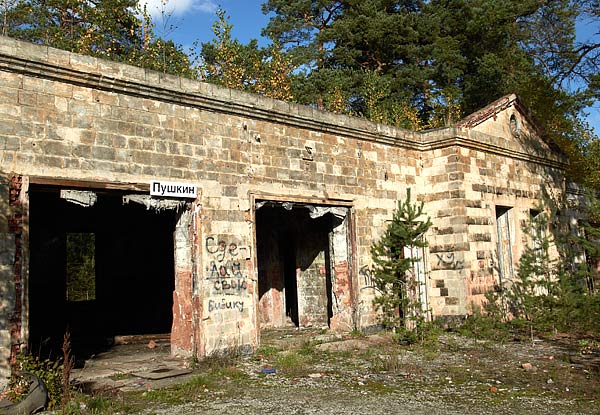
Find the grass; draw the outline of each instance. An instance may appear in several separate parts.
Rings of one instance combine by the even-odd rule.
[[[378,373],[398,373],[402,370],[403,366],[400,354],[388,354],[384,355],[372,356],[371,366],[372,370]]]
[[[305,376],[311,373],[309,364],[310,360],[310,356],[293,350],[291,351],[285,352],[278,355],[275,361],[275,365],[274,365],[278,372],[288,377],[300,377]]]
[[[307,388],[334,388],[335,393],[345,393],[352,397],[364,394],[386,395],[392,392],[410,396],[411,391],[445,397],[465,406],[476,396],[478,405],[482,402],[494,406],[523,397],[534,399],[557,399],[580,400],[584,409],[589,401],[600,397],[600,373],[592,371],[586,374],[580,369],[574,369],[557,354],[552,360],[536,358],[547,356],[539,344],[533,348],[527,343],[510,343],[501,346],[492,341],[482,342],[452,334],[444,334],[435,342],[426,342],[406,346],[388,341],[360,351],[321,352],[310,339],[303,342],[296,341],[286,349],[282,346],[262,345],[254,357],[246,358],[232,352],[212,356],[199,362],[196,368],[198,374],[185,383],[167,388],[114,396],[94,396],[83,400],[85,411],[74,404],[72,414],[102,414],[131,413],[195,402],[206,403],[220,399],[235,400],[241,390],[252,396],[264,396],[266,400],[279,393],[288,393],[291,385],[303,385],[296,393],[302,393]],[[537,371],[524,371],[514,350],[526,351],[530,354],[527,358],[536,366]],[[277,370],[274,375],[263,375],[260,369],[268,364]],[[311,373],[322,373],[323,377],[310,377]],[[547,383],[547,378],[552,378],[552,384]]]
[[[315,347],[316,344],[310,341],[304,341],[298,351],[299,354],[306,356],[314,356],[316,352]]]
[[[139,403],[150,402],[165,405],[176,405],[209,399],[216,394],[220,396],[229,396],[238,390],[239,385],[244,384],[249,378],[248,374],[239,368],[241,358],[239,354],[232,351],[216,354],[206,358],[198,363],[196,369],[200,373],[184,383],[165,388],[130,394],[131,399]]]
[[[118,373],[111,376],[110,375],[110,379],[115,381],[124,380],[132,377],[131,376],[131,375],[127,373]]]
[[[260,358],[267,358],[276,356],[280,351],[280,349],[274,346],[266,345],[258,348],[256,352],[255,357]]]
[[[385,383],[386,382],[380,381],[368,381],[364,386],[365,390],[372,394],[388,394],[394,391],[395,387],[390,386]]]
[[[230,367],[234,366],[238,364],[243,354],[241,348],[230,348],[216,352],[211,355],[206,357],[197,364],[198,368],[204,371],[212,371]]]
[[[195,376],[188,382],[167,388],[147,391],[137,394],[138,399],[151,402],[172,405],[182,404],[187,402],[200,400],[205,396],[208,391],[217,389],[220,382],[216,374],[212,373],[207,375],[205,374]]]
[[[136,405],[126,401],[124,393],[116,395],[108,393],[102,394],[86,395],[77,393],[72,396],[71,400],[66,406],[65,413],[69,415],[111,415],[137,412],[140,408]]]

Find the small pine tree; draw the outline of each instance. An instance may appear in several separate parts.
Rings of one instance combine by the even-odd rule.
[[[420,315],[420,304],[418,298],[411,298],[410,294],[416,283],[413,278],[409,278],[409,271],[416,259],[405,256],[405,248],[421,248],[427,246],[427,242],[422,237],[431,225],[430,217],[424,217],[424,202],[412,204],[410,189],[408,189],[405,202],[398,201],[398,207],[394,212],[392,220],[380,240],[371,247],[371,254],[373,262],[373,281],[378,294],[374,301],[375,307],[381,311],[382,324],[387,328],[397,330],[405,328],[408,320]]]
[[[525,231],[531,241],[519,259],[518,276],[502,293],[504,301],[508,308],[509,315],[512,319],[511,324],[516,327],[526,327],[532,339],[536,332],[547,333],[559,331],[581,332],[598,330],[598,318],[600,314],[599,297],[593,290],[593,272],[584,258],[597,258],[597,247],[594,238],[594,229],[588,224],[584,227],[588,234],[579,235],[568,227],[556,226],[552,236],[540,230],[549,229],[548,223],[559,223],[555,212],[550,212],[550,217],[545,213],[539,214],[526,224]],[[559,256],[555,258],[550,253],[550,245],[555,245]]]
[[[557,282],[561,271],[557,260],[552,258],[550,251],[551,240],[548,234],[544,231],[548,226],[548,219],[546,213],[541,213],[532,218],[524,227],[524,232],[528,235],[531,242],[527,245],[519,260],[517,276],[504,294],[510,312],[517,320],[521,319],[525,323],[532,338],[535,330],[545,326],[552,321],[553,299],[557,289]]]

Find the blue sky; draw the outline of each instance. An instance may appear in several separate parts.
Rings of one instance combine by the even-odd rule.
[[[261,40],[260,31],[268,23],[268,17],[261,12],[261,5],[265,0],[168,0],[163,9],[168,12],[172,12],[169,22],[175,28],[165,37],[173,39],[177,43],[183,45],[186,53],[196,39],[202,42],[210,41],[213,37],[212,26],[216,19],[216,11],[219,6],[227,12],[233,25],[233,36],[239,39],[243,44],[254,38]],[[155,23],[157,34],[160,35],[163,18],[160,12],[164,0],[140,0],[141,3],[147,2],[149,11],[153,16]],[[267,40],[263,39],[261,43],[266,44]]]
[[[227,12],[233,25],[233,36],[244,44],[253,38],[258,39],[260,44],[267,44],[267,40],[261,38],[260,31],[268,23],[268,17],[261,12],[261,5],[265,0],[139,0],[148,4],[148,10],[153,16],[155,23],[157,34],[163,37],[171,39],[182,45],[187,53],[194,41],[207,42],[213,38],[212,25],[216,19],[216,11],[219,6]],[[588,109],[588,122],[594,127],[596,134],[600,135],[600,103],[594,107]],[[598,27],[579,22],[578,27],[578,40],[585,40],[598,31]],[[163,25],[163,16],[171,15],[167,22]],[[165,13],[160,13],[161,8]]]

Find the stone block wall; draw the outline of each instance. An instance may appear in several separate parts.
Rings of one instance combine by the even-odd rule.
[[[156,179],[196,184],[199,193],[184,223],[180,221],[176,232],[174,314],[178,323],[172,334],[178,353],[204,355],[226,347],[255,348],[259,343],[257,273],[254,216],[255,199],[349,206],[350,263],[345,265],[349,283],[334,287],[354,291],[344,296],[356,303],[345,309],[358,328],[373,326],[379,321],[371,303],[375,295],[369,269],[371,244],[381,236],[399,200],[405,198],[408,187],[418,200],[424,200],[434,225],[428,237],[430,242],[429,291],[434,315],[457,315],[466,313],[470,299],[489,285],[489,271],[494,249],[494,203],[502,203],[524,209],[533,202],[547,178],[555,174],[548,166],[561,164],[532,158],[518,146],[507,152],[489,135],[455,127],[422,134],[378,124],[132,67],[0,37],[0,177],[7,178],[11,173],[40,182],[56,181],[142,187]],[[0,288],[9,287],[16,279],[6,271],[13,239],[7,228],[7,193],[0,198],[0,230],[6,235],[0,245]],[[0,330],[5,330],[6,320],[0,322]]]
[[[428,236],[429,246],[430,293],[431,303],[435,315],[458,315],[464,310],[465,292],[464,286],[466,261],[465,254],[470,250],[466,219],[466,204],[464,184],[464,177],[468,164],[468,157],[462,156],[460,146],[453,146],[440,149],[433,150],[423,164],[424,175],[430,191],[423,198],[433,224]]]
[[[353,230],[356,243],[354,260],[359,268],[369,264],[369,246],[379,235],[397,200],[405,196],[407,187],[416,186],[419,179],[417,140],[414,133],[377,125],[359,120],[177,78],[3,38],[0,43],[3,59],[0,66],[0,116],[3,146],[0,152],[3,176],[12,171],[22,176],[98,183],[143,184],[157,178],[195,183],[200,191],[195,219],[198,258],[186,279],[178,279],[175,295],[195,287],[194,296],[176,297],[184,320],[198,320],[175,335],[187,339],[194,330],[202,336],[196,347],[200,355],[226,345],[257,345],[256,313],[257,295],[253,244],[252,201],[255,196],[310,200],[335,205],[337,201],[352,202],[357,226]],[[243,291],[233,297],[221,295],[215,287],[213,265],[220,267],[232,252],[215,253],[214,241],[237,246],[241,259],[230,272],[244,280]],[[360,298],[360,326],[375,324],[376,318],[371,306],[372,292],[357,279],[356,289],[364,293]],[[198,309],[193,317],[193,303]],[[412,149],[401,142],[412,143]]]
[[[511,257],[513,274],[504,278],[514,278],[520,256],[529,240],[522,228],[529,220],[531,211],[544,208],[544,195],[556,196],[564,193],[564,174],[560,167],[559,156],[545,160],[526,158],[532,150],[521,141],[516,143],[504,137],[493,137],[481,132],[456,129],[452,132],[458,137],[470,137],[488,148],[468,148],[472,146],[450,146],[428,152],[423,162],[423,173],[426,185],[432,190],[423,199],[434,224],[428,235],[430,258],[430,304],[436,316],[459,316],[469,313],[472,307],[482,306],[486,293],[509,281],[501,281],[498,253],[498,212],[508,209]],[[429,134],[435,138],[436,131]]]

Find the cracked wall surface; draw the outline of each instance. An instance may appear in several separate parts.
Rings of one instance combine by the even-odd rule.
[[[13,296],[15,235],[8,227],[11,213],[6,181],[14,174],[29,178],[33,182],[83,186],[87,183],[142,188],[155,179],[194,184],[200,190],[186,226],[176,230],[176,287],[174,293],[174,336],[178,353],[203,355],[229,347],[256,348],[259,341],[259,299],[254,200],[258,199],[309,203],[326,206],[350,206],[352,213],[346,220],[344,234],[331,234],[331,272],[322,261],[313,268],[316,275],[332,272],[333,312],[330,325],[340,330],[371,327],[379,323],[372,302],[376,293],[372,285],[370,247],[382,234],[399,199],[404,199],[409,187],[416,200],[423,200],[434,225],[429,233],[429,262],[425,264],[428,296],[434,316],[457,316],[467,313],[471,302],[477,303],[498,279],[496,265],[496,205],[514,208],[514,257],[516,262],[524,242],[518,225],[538,202],[543,191],[555,194],[563,193],[562,172],[566,160],[540,140],[516,98],[508,98],[463,125],[421,133],[404,130],[138,68],[0,37],[0,156],[2,181],[0,203],[0,288],[3,294],[0,310],[1,350],[8,350],[8,310],[17,303]],[[518,137],[508,128],[512,114],[519,118],[521,129]],[[281,301],[275,295],[269,301]]]

